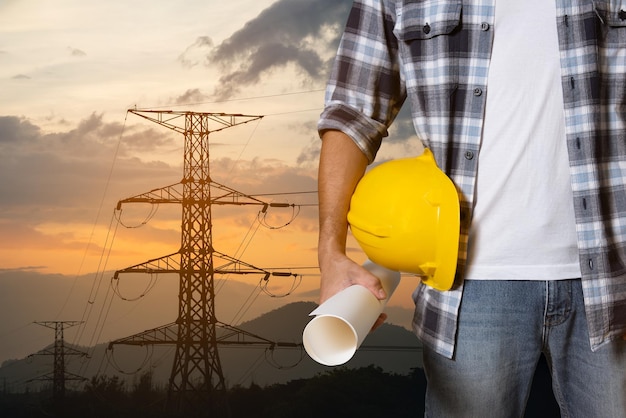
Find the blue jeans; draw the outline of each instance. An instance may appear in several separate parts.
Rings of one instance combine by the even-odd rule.
[[[451,360],[424,348],[424,367],[428,382],[426,394],[426,417],[478,417],[523,417],[536,366],[542,353],[546,358],[552,374],[554,395],[560,407],[562,417],[606,418],[626,418],[626,341],[618,341],[602,347],[594,353],[590,349],[580,280],[552,281],[466,281],[460,313],[455,357]]]

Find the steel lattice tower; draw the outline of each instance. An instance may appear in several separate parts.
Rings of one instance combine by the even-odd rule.
[[[178,317],[178,339],[170,383],[170,391],[176,393],[194,393],[207,391],[203,386],[214,382],[212,389],[218,391],[224,390],[224,380],[216,343],[216,321],[214,301],[215,297],[213,275],[213,248],[211,232],[211,201],[209,163],[209,115],[186,113],[185,118],[185,139],[182,214],[182,227],[180,257],[180,299]],[[194,379],[194,372],[198,372],[200,376]]]
[[[38,354],[45,355],[53,355],[53,373],[40,378],[38,380],[52,380],[53,384],[52,389],[54,402],[61,402],[65,396],[65,384],[66,380],[85,380],[84,378],[70,373],[65,370],[65,355],[75,355],[86,356],[86,353],[65,346],[64,341],[64,329],[83,323],[79,321],[37,321],[36,324],[55,330],[55,338],[54,345],[52,350],[47,349]]]
[[[181,243],[180,250],[176,253],[142,263],[116,272],[114,277],[116,281],[120,273],[142,272],[147,273],[169,273],[176,272],[180,275],[178,317],[174,323],[111,342],[110,347],[117,344],[134,345],[161,344],[175,344],[176,350],[168,387],[168,408],[172,411],[189,415],[199,412],[197,407],[202,406],[205,415],[223,417],[229,414],[222,398],[226,388],[217,346],[225,335],[250,336],[265,344],[277,344],[221,323],[216,319],[215,308],[214,274],[238,274],[261,273],[282,276],[292,274],[267,272],[216,251],[213,246],[211,211],[212,204],[254,205],[273,206],[285,206],[285,204],[269,204],[212,181],[209,170],[209,133],[257,120],[263,117],[236,114],[141,110],[128,111],[184,135],[184,157],[183,178],[180,183],[122,200],[118,204],[118,210],[123,203],[136,202],[159,203],[176,203],[182,205]],[[216,267],[215,260],[224,261],[222,265]],[[227,330],[218,336],[217,328]],[[181,119],[185,120],[183,126],[177,125]]]

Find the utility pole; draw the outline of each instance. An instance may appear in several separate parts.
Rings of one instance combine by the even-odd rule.
[[[128,110],[132,113],[184,135],[184,154],[183,177],[180,183],[153,190],[118,202],[118,211],[124,203],[142,202],[154,204],[165,203],[174,203],[182,205],[181,246],[178,252],[117,271],[113,279],[118,280],[121,273],[178,273],[180,279],[178,316],[175,322],[128,337],[112,341],[109,345],[110,350],[114,345],[155,345],[166,344],[175,345],[175,355],[169,380],[167,406],[170,411],[187,416],[198,415],[225,417],[231,415],[224,395],[226,388],[217,346],[220,341],[228,344],[227,337],[234,337],[241,341],[252,338],[265,344],[272,343],[257,336],[223,324],[216,319],[215,309],[214,274],[265,274],[266,279],[270,276],[292,276],[291,273],[265,271],[216,251],[213,247],[211,209],[212,205],[262,205],[265,212],[271,206],[285,207],[289,204],[270,204],[212,181],[209,170],[209,134],[263,118],[259,116],[235,114],[178,111]]]
[[[52,355],[54,360],[53,367],[53,371],[52,375],[46,375],[35,380],[51,380],[53,383],[53,401],[58,404],[62,402],[65,396],[65,382],[68,380],[86,380],[83,377],[67,372],[65,368],[65,355],[75,355],[86,356],[87,354],[81,351],[65,346],[64,341],[64,329],[78,325],[82,323],[81,321],[35,321],[36,324],[55,330],[55,339],[53,349],[46,349],[35,355]]]

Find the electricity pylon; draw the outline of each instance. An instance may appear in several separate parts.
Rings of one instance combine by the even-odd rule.
[[[118,202],[118,211],[124,203],[142,202],[154,204],[163,203],[176,203],[182,205],[181,246],[178,252],[117,271],[114,276],[115,281],[121,273],[178,273],[180,278],[178,317],[175,322],[125,338],[112,341],[108,348],[118,344],[131,345],[146,345],[173,344],[176,348],[168,389],[168,410],[189,415],[196,413],[201,405],[205,415],[222,417],[229,415],[228,408],[224,401],[225,384],[217,346],[219,341],[229,336],[235,336],[239,339],[252,338],[263,343],[272,343],[257,336],[220,323],[215,316],[214,274],[260,274],[291,277],[291,273],[266,271],[218,252],[213,248],[211,212],[212,205],[262,205],[264,211],[271,206],[291,206],[287,204],[270,204],[212,181],[209,170],[209,134],[231,127],[260,119],[262,116],[234,114],[179,111],[128,110],[132,113],[184,135],[184,154],[183,177],[180,183],[153,190]],[[224,330],[218,337],[217,328]],[[215,265],[218,260],[224,264]]]
[[[81,351],[65,346],[64,341],[64,329],[70,327],[78,325],[82,323],[81,321],[35,321],[36,324],[55,330],[55,339],[52,351],[48,348],[36,354],[39,355],[52,355],[54,360],[53,365],[53,371],[52,375],[46,375],[38,378],[35,380],[52,380],[53,384],[52,390],[54,402],[61,402],[65,396],[65,382],[68,380],[86,380],[82,377],[65,371],[65,356],[70,355],[75,355],[86,356],[87,354]]]

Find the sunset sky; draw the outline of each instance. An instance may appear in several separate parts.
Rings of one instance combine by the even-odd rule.
[[[286,228],[274,229],[259,225],[256,208],[214,208],[214,248],[262,268],[316,267],[317,214],[316,197],[315,192],[319,141],[315,127],[323,105],[323,91],[339,36],[352,2],[345,0],[202,0],[167,1],[0,0],[0,214],[0,313],[4,319],[0,327],[0,359],[21,357],[52,342],[53,334],[31,325],[32,321],[86,319],[85,308],[97,298],[104,304],[105,290],[93,290],[100,279],[106,289],[111,274],[102,280],[98,272],[117,270],[177,251],[180,245],[180,208],[170,205],[125,205],[121,213],[113,211],[118,200],[181,181],[183,137],[127,112],[130,108],[142,109],[238,113],[265,116],[260,120],[211,135],[211,178],[246,194],[263,194],[266,201],[300,204],[298,215]],[[168,300],[163,319],[129,304],[110,317],[125,323],[126,328],[105,324],[101,334],[92,314],[77,343],[88,344],[126,335],[175,320],[176,284],[158,279],[153,303]],[[378,161],[413,151],[407,120],[400,119],[389,143],[380,152]],[[316,269],[303,269],[303,283],[286,303],[303,299],[316,300],[318,281]],[[267,223],[274,227],[291,220],[291,209],[277,209],[268,214]],[[149,285],[148,278],[125,284],[131,294]],[[407,306],[412,280],[397,304]],[[251,313],[278,306],[272,300]],[[276,283],[277,293],[292,285]],[[365,259],[355,248],[354,259]],[[246,281],[253,289],[258,279]],[[134,322],[128,318],[152,318]],[[136,229],[149,215],[150,221]]]

